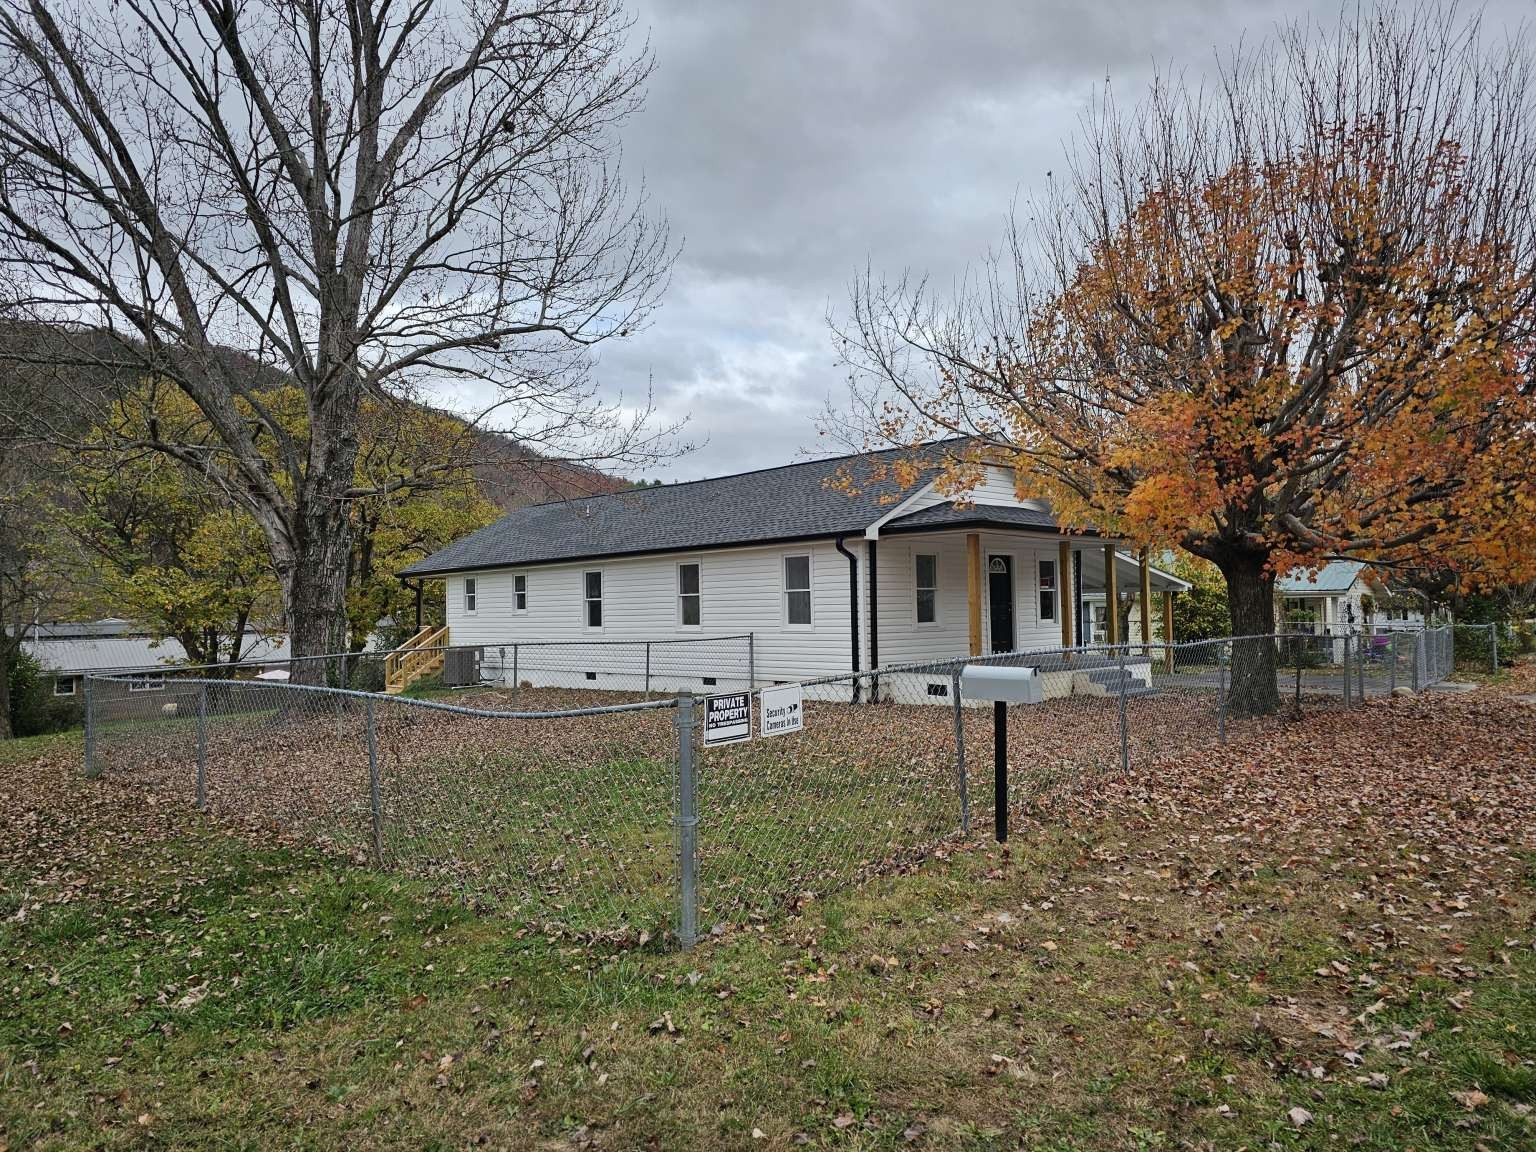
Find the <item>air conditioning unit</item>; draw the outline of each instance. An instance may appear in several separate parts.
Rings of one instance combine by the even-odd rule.
[[[442,682],[445,687],[460,687],[478,685],[481,681],[481,666],[485,650],[481,647],[449,648],[445,653],[442,677]]]

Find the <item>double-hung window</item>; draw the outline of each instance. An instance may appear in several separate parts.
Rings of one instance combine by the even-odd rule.
[[[677,566],[678,582],[678,624],[683,627],[698,627],[701,623],[701,568],[699,562],[681,563]]]
[[[584,616],[586,627],[593,629],[603,628],[603,574],[599,571],[589,571],[584,573]]]
[[[477,578],[464,578],[463,587],[463,611],[467,614],[474,614],[477,609]]]
[[[812,627],[811,559],[810,555],[793,555],[784,557],[783,563],[786,624],[793,627]]]
[[[523,572],[512,575],[513,587],[514,611],[519,613],[526,612],[528,603],[527,582],[527,576]]]
[[[1043,622],[1057,620],[1057,564],[1055,560],[1040,560],[1038,566],[1039,620]]]
[[[937,622],[938,557],[934,554],[917,554],[915,558],[916,620],[917,624],[929,624]]]

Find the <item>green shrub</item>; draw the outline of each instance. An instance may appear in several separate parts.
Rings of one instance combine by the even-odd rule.
[[[83,719],[82,705],[77,697],[56,697],[53,691],[53,679],[29,653],[20,652],[11,660],[8,670],[11,727],[13,735],[19,737],[34,736],[63,731],[79,726]]]

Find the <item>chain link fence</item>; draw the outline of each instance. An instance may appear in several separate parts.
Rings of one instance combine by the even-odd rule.
[[[738,742],[719,744],[700,734],[705,710],[689,690],[702,669],[652,663],[649,701],[644,680],[572,681],[523,677],[523,651],[512,683],[448,702],[260,680],[180,676],[151,691],[137,676],[92,677],[86,682],[86,769],[184,799],[225,819],[419,879],[543,930],[632,943],[673,933],[685,944],[719,926],[761,920],[878,874],[906,867],[973,829],[1050,818],[1061,804],[1091,804],[1098,780],[1155,770],[1163,760],[1218,746],[1257,718],[1358,705],[1370,696],[1426,688],[1452,674],[1456,636],[1450,627],[1388,637],[1390,641],[1297,634],[1012,653],[891,667],[752,690],[754,670],[720,685],[722,702],[752,701],[755,715]],[[998,707],[965,689],[965,668],[976,664],[1019,669],[1040,702]],[[792,698],[800,721],[771,735],[762,706]],[[666,675],[676,675],[684,691],[668,696]]]

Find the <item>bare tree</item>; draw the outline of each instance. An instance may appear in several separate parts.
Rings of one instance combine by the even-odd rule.
[[[1106,100],[1087,117],[1065,178],[1014,224],[1005,248],[949,298],[916,277],[885,284],[867,273],[856,285],[841,348],[853,369],[852,422],[867,439],[909,443],[942,434],[971,437],[971,456],[1009,459],[1029,493],[1050,499],[1065,524],[1094,525],[1148,546],[1178,545],[1217,564],[1226,579],[1234,634],[1270,633],[1274,626],[1274,576],[1288,566],[1344,555],[1415,569],[1449,564],[1499,575],[1522,553],[1536,417],[1530,360],[1536,305],[1536,94],[1525,41],[1491,42],[1452,4],[1348,15],[1332,30],[1297,24],[1220,62],[1210,87],[1161,82],[1128,115]],[[1278,706],[1271,646],[1253,644],[1234,656],[1234,707],[1264,713]]]
[[[219,484],[256,518],[273,556],[296,654],[344,649],[349,503],[371,493],[355,484],[358,409],[367,395],[400,395],[449,382],[524,443],[593,460],[643,459],[666,448],[669,430],[652,428],[649,406],[602,400],[588,373],[587,348],[640,326],[663,290],[673,254],[665,227],[619,179],[613,127],[639,105],[652,59],[626,46],[632,24],[612,0],[124,0],[109,7],[0,0],[0,248],[13,316],[50,326],[50,337],[27,358],[68,388],[73,366],[108,364],[133,384],[150,375],[171,380],[196,403],[216,437],[192,444],[155,425],[136,447],[163,452]],[[297,382],[307,402],[300,432],[268,412],[263,393],[274,376]],[[39,433],[67,443],[71,429],[55,425]],[[102,405],[103,397],[81,391],[80,405]]]

